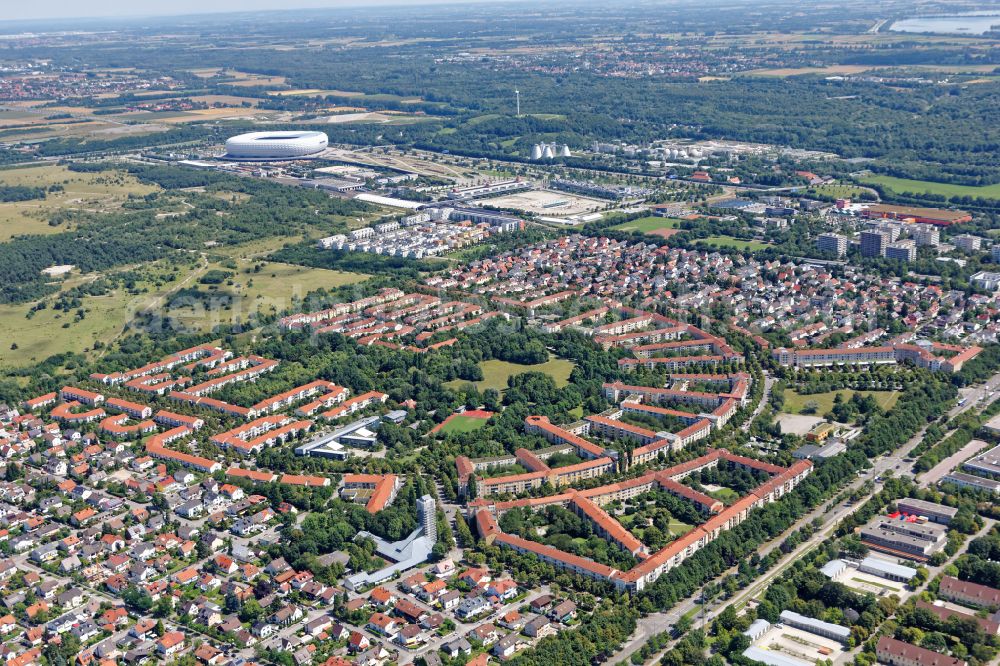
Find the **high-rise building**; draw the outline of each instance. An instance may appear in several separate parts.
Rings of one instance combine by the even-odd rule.
[[[834,233],[823,233],[818,236],[816,244],[818,250],[832,253],[839,257],[843,256],[847,253],[848,240],[845,236]]]
[[[1000,263],[1000,244],[994,244],[991,249],[991,255],[993,263]]]
[[[919,224],[912,227],[911,231],[911,235],[918,246],[924,246],[937,247],[940,243],[940,230],[932,225]]]
[[[967,234],[961,234],[952,237],[952,244],[957,248],[966,252],[971,252],[980,250],[983,238]]]
[[[898,259],[909,262],[915,261],[917,256],[916,243],[912,240],[903,240],[890,244],[886,246],[885,253],[886,258],[893,259]]]
[[[901,224],[889,222],[882,222],[878,227],[879,230],[888,235],[889,242],[896,242],[902,234],[903,228]]]
[[[886,248],[889,243],[889,236],[881,231],[867,230],[860,233],[860,247],[862,256],[867,257],[884,257],[886,252]]]
[[[436,542],[437,535],[436,518],[436,504],[434,498],[429,495],[423,495],[417,502],[418,517],[420,519],[423,532],[423,536],[428,537],[431,541]]]

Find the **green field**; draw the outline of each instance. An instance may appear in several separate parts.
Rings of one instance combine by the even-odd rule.
[[[805,188],[805,193],[809,195],[823,195],[829,197],[837,198],[858,199],[863,192],[871,192],[867,188],[857,185],[835,183],[816,186],[812,186]]]
[[[816,414],[821,415],[825,414],[833,408],[834,400],[837,393],[841,393],[845,401],[850,399],[855,392],[851,389],[842,389],[825,393],[801,395],[792,389],[786,389],[784,393],[785,402],[783,412],[791,414],[800,414],[808,402],[816,402],[819,407]],[[887,411],[894,407],[900,395],[898,391],[859,391],[863,395],[873,395],[881,408]]]
[[[729,247],[744,250],[757,251],[769,247],[769,244],[758,241],[737,239],[730,236],[710,236],[703,239],[696,240],[695,243],[699,245],[707,245],[712,244],[719,247]]]
[[[304,299],[309,292],[322,288],[329,289],[360,282],[367,279],[367,275],[273,262],[265,262],[249,259],[234,259],[238,268],[234,271],[221,264],[213,263],[207,268],[234,272],[233,277],[226,283],[217,286],[217,291],[234,296],[234,300],[230,308],[205,311],[200,308],[186,308],[170,314],[193,329],[210,332],[215,325],[245,322],[250,315],[278,313],[292,306],[293,299]],[[214,290],[202,285],[193,285],[210,293]],[[263,265],[258,273],[251,272],[254,265]]]
[[[730,505],[739,499],[739,494],[730,488],[722,488],[709,492],[706,494],[722,502],[726,505]]]
[[[455,415],[446,422],[439,431],[446,434],[471,432],[482,427],[487,423],[488,419],[470,417],[462,415]]]
[[[142,270],[149,278],[136,286],[142,293],[131,294],[121,287],[105,295],[84,297],[81,306],[85,313],[83,320],[75,321],[75,312],[61,312],[49,307],[39,311],[29,320],[26,316],[34,303],[0,305],[0,365],[26,365],[58,353],[87,351],[98,341],[107,344],[116,338],[137,313],[162,309],[176,291],[183,288],[194,288],[212,293],[207,286],[198,284],[198,279],[210,269],[230,270],[217,263],[204,260],[196,268],[175,275],[160,263],[147,264]],[[265,262],[260,273],[248,274],[241,272],[251,265],[249,260],[237,260],[238,270],[232,279],[233,285],[219,285],[218,289],[236,296],[231,306],[208,311],[198,307],[173,307],[166,313],[191,330],[209,331],[217,324],[244,322],[255,312],[277,312],[289,307],[293,295],[302,297],[319,287],[331,288],[368,279],[366,275]],[[99,275],[70,273],[63,284],[68,288],[96,279]]]
[[[672,517],[669,522],[669,533],[675,536],[681,536],[687,533],[693,529],[693,526],[678,520]]]
[[[24,366],[56,354],[68,352],[80,353],[90,349],[94,342],[108,343],[116,338],[136,313],[161,303],[164,295],[182,286],[185,276],[182,272],[175,281],[171,279],[171,273],[160,270],[160,264],[150,264],[146,269],[150,276],[157,276],[164,282],[158,287],[150,281],[140,283],[136,286],[149,292],[134,295],[121,288],[102,296],[91,296],[83,298],[81,306],[85,313],[83,320],[76,321],[76,310],[66,313],[49,307],[38,311],[29,320],[27,316],[34,303],[0,305],[0,365]],[[63,283],[67,289],[92,280],[97,276],[70,274]]]
[[[981,186],[971,186],[905,179],[882,175],[863,178],[862,183],[877,184],[898,194],[908,192],[917,194],[921,193],[928,194],[943,195],[948,197],[957,196],[965,196],[996,199],[1000,199],[1000,184]]]
[[[545,363],[534,365],[526,365],[497,360],[491,360],[480,362],[484,375],[484,380],[473,382],[465,380],[453,380],[445,384],[452,388],[459,388],[470,383],[476,386],[479,392],[490,388],[502,391],[506,389],[508,378],[515,375],[528,372],[539,372],[547,374],[552,377],[559,388],[568,384],[569,376],[574,366],[572,362],[562,359],[552,358]]]
[[[653,233],[661,230],[670,229],[678,229],[682,220],[677,219],[649,216],[626,222],[610,227],[610,229],[629,232],[636,231],[644,233]]]
[[[0,170],[0,184],[12,186],[47,187],[60,184],[65,190],[49,193],[45,199],[32,200],[20,202],[0,202],[0,243],[18,234],[47,234],[67,231],[67,226],[49,226],[48,217],[59,210],[82,210],[98,212],[117,211],[129,195],[143,196],[161,189],[157,187],[141,184],[134,177],[119,173],[78,173],[69,171],[65,166],[51,165],[36,167],[6,169]]]

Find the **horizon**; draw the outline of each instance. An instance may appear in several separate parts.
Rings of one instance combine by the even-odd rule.
[[[132,20],[192,17],[206,17],[214,15],[243,14],[289,11],[315,11],[365,8],[375,6],[382,8],[410,8],[424,6],[454,6],[496,3],[513,3],[521,0],[297,0],[291,5],[282,3],[278,0],[174,0],[167,11],[162,3],[145,0],[130,3],[126,0],[92,0],[86,4],[95,8],[88,13],[72,14],[78,10],[78,4],[67,0],[41,0],[29,5],[9,8],[0,14],[0,24],[25,23],[56,23],[71,21],[97,21],[109,19]]]

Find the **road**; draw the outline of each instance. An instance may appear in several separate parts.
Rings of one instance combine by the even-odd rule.
[[[769,375],[765,374],[764,385],[764,389],[760,400],[751,415],[741,427],[744,432],[749,431],[752,423],[763,410],[769,401],[771,393],[775,380]]]
[[[875,22],[872,27],[868,29],[868,34],[877,34],[891,19],[885,18],[887,19],[880,19]]]
[[[781,558],[774,567],[748,587],[714,607],[710,607],[705,615],[706,625],[727,606],[733,604],[741,606],[755,597],[796,560],[814,547],[831,537],[842,520],[854,512],[864,502],[859,502],[849,506],[840,503],[832,512],[827,511],[828,503],[822,504],[795,522],[784,534],[789,534],[817,518],[823,520],[823,526],[788,554]],[[700,607],[701,589],[695,594],[676,605],[669,611],[651,614],[639,620],[636,632],[608,663],[613,664],[623,663],[655,634],[668,630],[683,616]],[[905,459],[923,438],[926,426],[894,452],[874,460],[871,468],[840,492],[852,492],[869,480],[874,482],[873,494],[882,489],[882,484],[874,480],[889,472],[909,472]],[[1000,372],[983,385],[962,391],[965,402],[954,406],[947,413],[949,419],[976,406],[984,407],[1000,397],[994,393],[1000,386]],[[758,548],[757,552],[763,557],[779,546],[783,539],[779,537]],[[736,572],[738,568],[734,567],[719,576],[716,581]],[[663,652],[653,657],[648,663],[657,661]],[[918,479],[921,485],[927,485],[930,481]]]

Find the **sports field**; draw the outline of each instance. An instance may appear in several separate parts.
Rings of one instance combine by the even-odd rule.
[[[823,393],[802,395],[791,389],[786,389],[784,393],[784,412],[791,414],[800,414],[808,402],[816,402],[818,406],[816,414],[823,415],[830,411],[833,407],[836,394],[841,393],[845,401],[850,399],[856,391],[849,389],[843,389]],[[887,411],[894,407],[900,395],[899,391],[859,391],[863,395],[873,395],[881,408]]]
[[[906,193],[943,195],[948,197],[957,196],[965,196],[994,199],[1000,199],[1000,184],[996,184],[981,186],[970,186],[899,178],[888,176],[881,175],[864,178],[861,182],[869,184],[877,184],[898,194]]]
[[[446,434],[459,433],[466,433],[482,428],[493,414],[489,412],[477,410],[473,410],[462,414],[455,413],[450,416],[443,422],[431,430],[431,433],[441,432]]]

